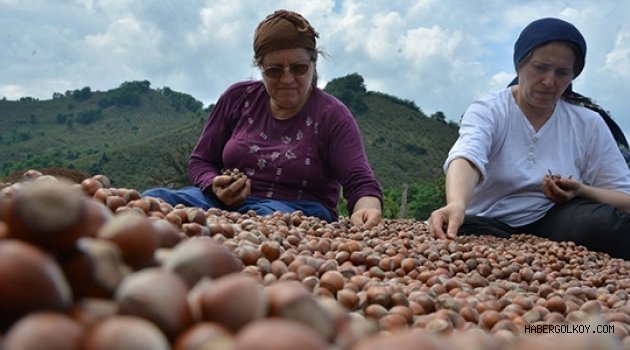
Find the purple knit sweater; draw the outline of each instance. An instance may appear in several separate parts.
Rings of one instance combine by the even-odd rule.
[[[358,199],[365,196],[373,196],[382,199],[382,191],[368,162],[357,124],[347,107],[334,97],[316,87],[300,112],[288,120],[279,120],[272,117],[268,96],[262,81],[248,81],[234,84],[221,96],[209,117],[189,160],[188,174],[193,184],[205,191],[222,169],[237,168],[252,180],[252,196],[257,197],[291,201],[296,200],[318,201],[335,213],[341,186],[348,203],[350,213]]]

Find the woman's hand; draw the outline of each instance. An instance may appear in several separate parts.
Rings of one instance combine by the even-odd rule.
[[[432,212],[428,221],[430,234],[437,238],[447,238],[454,239],[456,236],[459,228],[463,224],[465,216],[465,210],[463,206],[455,204],[449,204]]]
[[[570,178],[562,178],[557,175],[545,175],[542,184],[542,190],[546,197],[547,197],[554,202],[560,204],[568,201],[579,195],[582,189],[582,183]]]
[[[375,226],[382,222],[382,217],[381,204],[379,199],[375,197],[361,197],[357,202],[354,207],[353,212],[350,218],[353,225],[360,226],[362,225],[365,229],[370,229]]]
[[[351,216],[351,222],[355,225],[359,226],[363,225],[364,229],[370,229],[380,223],[382,219],[381,210],[379,209],[361,209],[359,210],[355,210]]]
[[[251,180],[246,177],[248,176],[242,176],[234,181],[232,177],[228,175],[218,175],[213,179],[212,190],[217,199],[229,207],[233,207],[240,206],[251,193]]]

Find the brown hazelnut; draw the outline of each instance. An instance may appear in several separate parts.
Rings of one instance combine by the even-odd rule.
[[[150,266],[155,265],[154,255],[155,251],[159,248],[160,244],[159,236],[150,220],[144,216],[133,211],[126,211],[116,215],[101,227],[97,234],[98,238],[109,240],[118,246],[126,263],[134,269],[139,269]]]
[[[51,349],[80,349],[81,341],[83,334],[83,326],[71,318],[64,314],[56,312],[41,311],[29,314],[25,316],[12,326],[8,332],[5,339],[3,349],[8,350],[28,350]]]
[[[235,344],[235,339],[232,333],[226,328],[217,323],[205,322],[199,322],[191,327],[180,335],[177,339],[172,350],[190,350],[213,349],[233,349]]]
[[[5,199],[3,204],[0,208],[0,221],[4,221],[9,228],[10,237],[30,242],[41,247],[46,250],[64,251],[73,249],[75,243],[79,238],[96,232],[86,231],[86,225],[87,199],[69,183],[62,181],[57,182],[37,181],[28,184],[15,194],[14,198]]]
[[[237,334],[236,341],[235,350],[291,350],[295,349],[308,350],[324,350],[329,349],[328,344],[314,331],[301,323],[284,319],[266,319],[255,321],[248,325],[241,331]],[[273,334],[282,334],[282,336],[269,336]]]
[[[118,304],[120,314],[142,317],[154,323],[169,339],[173,339],[181,332],[192,324],[192,315],[187,298],[188,289],[184,281],[175,273],[157,267],[141,269],[125,277],[116,291],[114,297]]]
[[[171,348],[169,342],[165,336],[155,324],[143,318],[135,316],[117,315],[116,316],[108,317],[98,322],[87,330],[83,340],[83,349],[98,350],[123,349],[146,350],[168,350]]]
[[[0,244],[0,280],[2,284],[0,291],[0,330],[6,329],[16,321],[28,313],[40,310],[64,311],[69,308],[73,300],[71,289],[61,269],[55,260],[35,246],[22,241],[10,239],[1,239]]]
[[[226,246],[218,244],[211,237],[192,237],[179,243],[172,251],[170,256],[163,266],[166,269],[179,273],[190,289],[203,277],[209,277],[213,279],[236,272],[240,272],[244,267],[240,259],[235,256]]]
[[[192,298],[193,308],[198,308],[201,312],[201,316],[204,321],[219,323],[233,332],[236,332],[249,323],[263,317],[267,312],[267,306],[265,302],[265,296],[263,287],[253,279],[247,276],[237,273],[233,273],[217,278],[216,280],[195,286],[195,293],[197,295]]]

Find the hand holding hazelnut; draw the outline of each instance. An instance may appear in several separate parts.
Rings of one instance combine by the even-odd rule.
[[[212,191],[219,200],[229,207],[234,207],[244,202],[251,192],[251,182],[246,175],[242,173],[237,169],[225,169],[222,173],[214,178],[212,186]]]
[[[547,174],[543,177],[542,188],[544,195],[556,203],[563,203],[577,196],[581,189],[582,183],[575,180],[570,176],[564,178],[558,174],[553,174],[549,169],[549,174]]]

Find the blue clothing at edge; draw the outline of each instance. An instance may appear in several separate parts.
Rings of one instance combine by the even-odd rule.
[[[233,210],[241,213],[245,213],[250,210],[254,210],[258,215],[263,216],[270,215],[277,211],[285,213],[291,213],[298,210],[308,216],[318,217],[326,221],[330,222],[334,221],[333,214],[322,205],[314,201],[284,201],[253,197],[249,196],[242,205],[234,208],[228,208],[216,199],[205,196],[199,188],[194,186],[190,186],[175,190],[163,188],[150,189],[142,193],[142,196],[149,196],[159,198],[172,205],[181,204],[191,207],[197,207],[206,210],[210,208],[219,208],[225,210]]]

